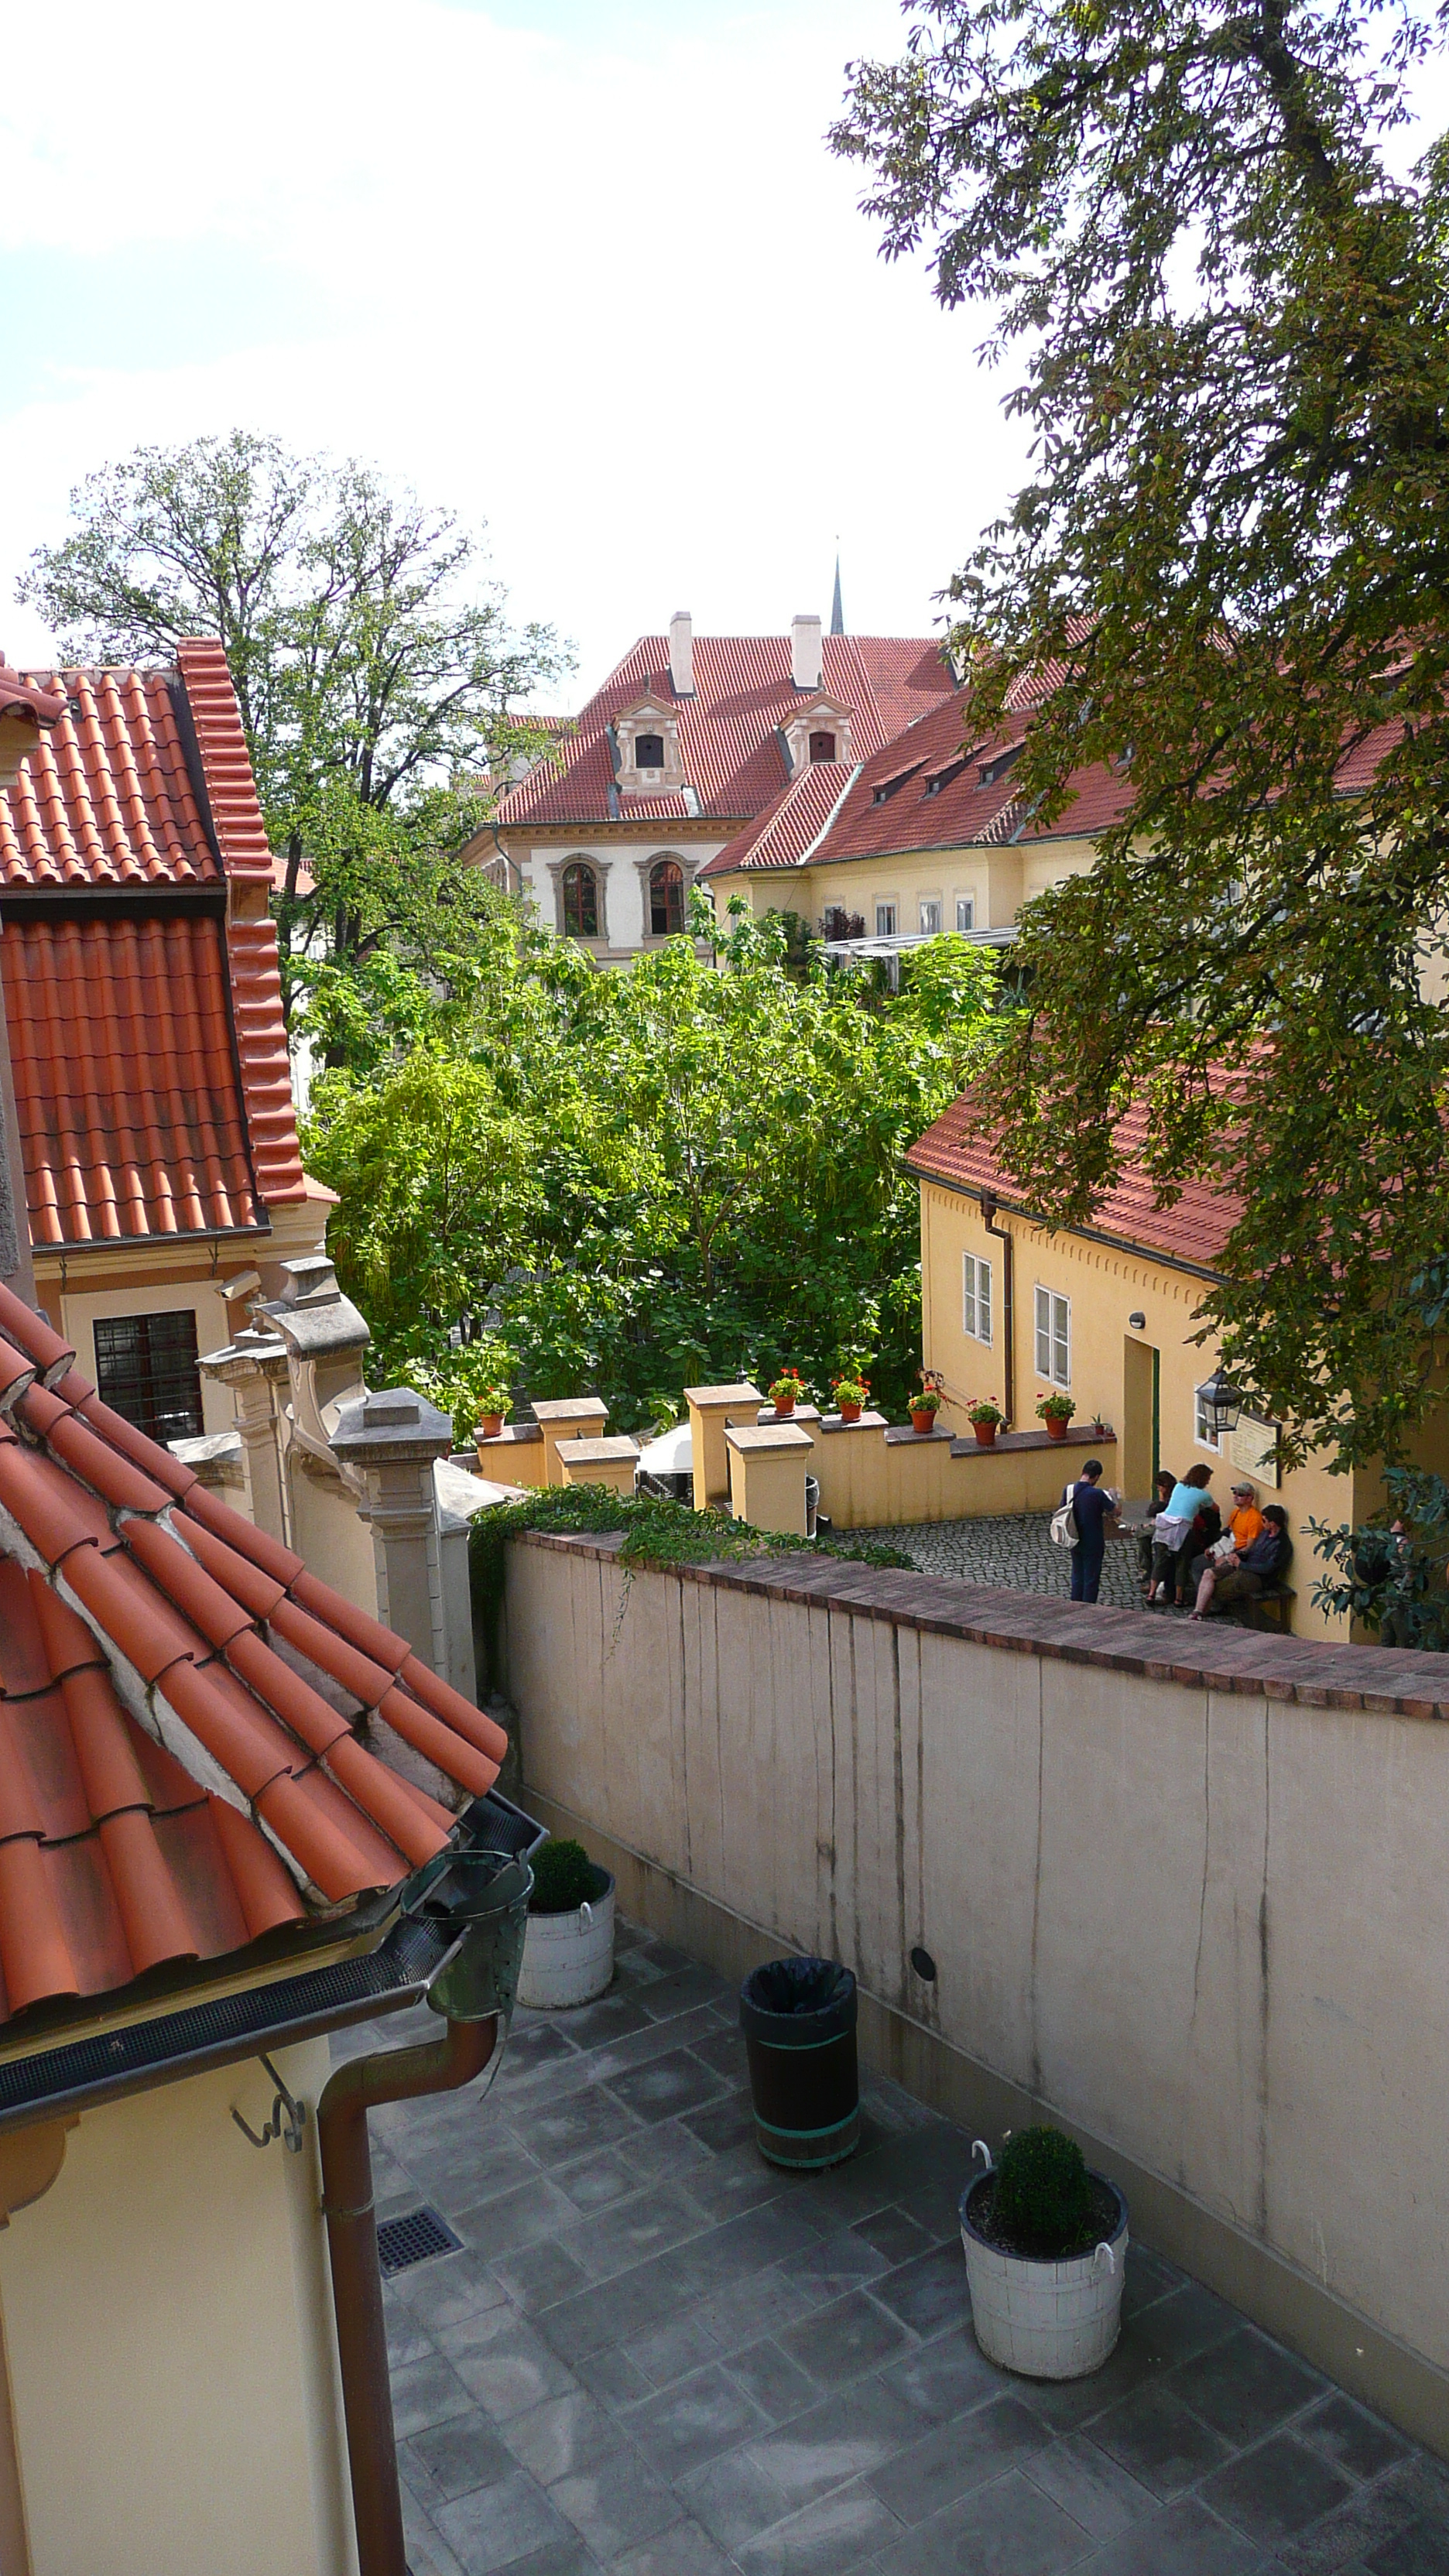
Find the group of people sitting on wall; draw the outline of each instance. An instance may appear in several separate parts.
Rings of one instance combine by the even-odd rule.
[[[1158,1510],[1151,1529],[1138,1542],[1147,1606],[1191,1607],[1191,1617],[1201,1620],[1213,1610],[1253,1601],[1283,1578],[1293,1552],[1286,1514],[1278,1504],[1260,1505],[1251,1482],[1235,1482],[1226,1523],[1209,1491],[1212,1468],[1198,1463],[1180,1481],[1161,1469],[1156,1478]]]
[[[1293,1551],[1286,1514],[1278,1504],[1259,1505],[1253,1484],[1243,1481],[1233,1484],[1227,1525],[1209,1491],[1212,1468],[1195,1464],[1180,1481],[1164,1468],[1155,1478],[1157,1511],[1137,1543],[1147,1606],[1190,1608],[1193,1619],[1254,1601],[1283,1579]],[[1101,1483],[1102,1462],[1090,1459],[1070,1495],[1077,1535],[1072,1548],[1072,1599],[1090,1602],[1098,1600],[1106,1538],[1115,1527],[1118,1497]]]

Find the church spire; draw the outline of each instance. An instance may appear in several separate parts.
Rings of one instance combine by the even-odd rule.
[[[829,632],[834,636],[845,634],[842,599],[839,551],[837,547],[832,608]]]

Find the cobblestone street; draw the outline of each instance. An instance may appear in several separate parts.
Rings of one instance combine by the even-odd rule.
[[[870,1538],[905,1551],[921,1571],[1064,1597],[1070,1595],[1070,1553],[1051,1544],[1047,1512],[986,1517],[870,1530]],[[1143,1607],[1135,1542],[1108,1541],[1099,1598],[1103,1603],[1137,1611]]]

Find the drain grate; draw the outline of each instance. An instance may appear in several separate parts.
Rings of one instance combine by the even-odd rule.
[[[380,2223],[377,2228],[378,2257],[382,2274],[388,2276],[445,2253],[462,2250],[461,2241],[436,2211],[427,2205],[416,2210]]]

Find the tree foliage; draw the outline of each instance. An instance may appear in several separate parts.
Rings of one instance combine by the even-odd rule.
[[[1406,75],[1439,30],[1410,0],[1125,0],[917,0],[903,60],[855,65],[836,147],[866,163],[888,253],[930,242],[940,300],[990,308],[989,352],[1020,368],[1007,402],[1033,436],[1026,485],[955,582],[982,729],[1026,689],[1039,705],[1018,777],[1044,820],[1061,815],[1070,771],[1100,761],[1120,770],[1127,809],[1092,870],[1027,906],[1018,953],[1033,999],[990,1083],[1008,1159],[1052,1222],[1087,1219],[1115,1176],[1119,1114],[1135,1098],[1149,1104],[1151,1165],[1166,1203],[1191,1175],[1236,1187],[1244,1207],[1204,1313],[1259,1408],[1347,1463],[1398,1449],[1432,1405],[1449,1295],[1443,1240],[1449,1023],[1440,1004],[1449,913],[1449,427],[1448,152],[1437,144],[1407,181],[1390,175],[1385,144],[1406,115]]]
[[[996,959],[965,942],[941,941],[899,999],[877,998],[847,979],[791,972],[782,926],[733,911],[714,967],[686,936],[637,961],[628,974],[600,973],[573,944],[543,939],[506,916],[489,923],[469,978],[441,1002],[398,972],[351,1064],[320,1083],[306,1144],[308,1167],[341,1194],[328,1239],[346,1284],[370,1318],[384,1372],[444,1367],[448,1328],[496,1312],[531,1392],[552,1397],[597,1387],[624,1428],[649,1420],[686,1385],[797,1366],[822,1395],[843,1362],[874,1352],[876,1395],[902,1405],[919,1352],[917,1192],[900,1172],[902,1153],[982,1062],[1002,1023],[993,1013]],[[698,899],[692,930],[708,936],[713,919]]]
[[[239,430],[171,449],[147,448],[90,476],[72,495],[72,534],[35,554],[20,591],[54,623],[65,657],[141,663],[171,660],[182,637],[218,635],[227,653],[272,844],[287,862],[278,916],[284,958],[326,956],[349,971],[390,944],[427,970],[437,951],[465,946],[495,906],[492,887],[453,855],[486,815],[477,780],[513,752],[542,744],[508,709],[565,666],[556,636],[540,624],[512,630],[499,586],[480,582],[478,543],[453,520],[363,464],[294,456],[275,439]]]

